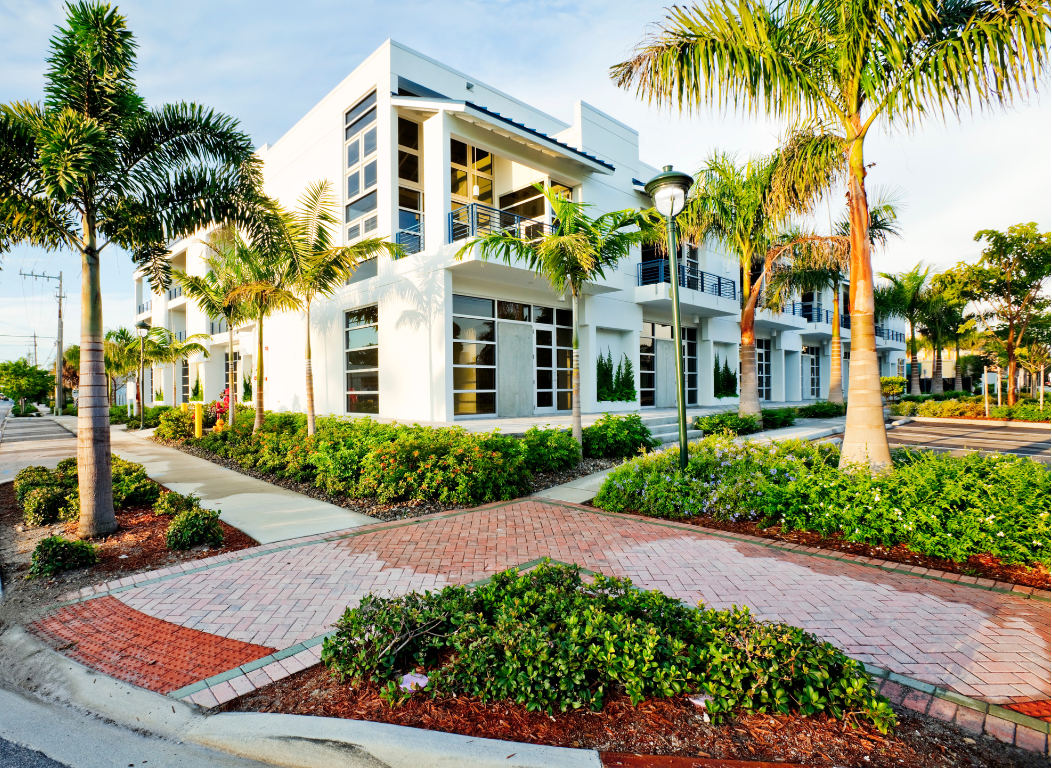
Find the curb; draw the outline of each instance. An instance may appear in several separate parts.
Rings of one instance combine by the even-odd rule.
[[[905,416],[895,424],[903,424],[913,422],[925,423],[956,424],[979,426],[988,426],[1015,427],[1040,430],[1048,433],[1052,427],[1049,422],[1032,422],[1009,420],[974,419],[939,417]]]

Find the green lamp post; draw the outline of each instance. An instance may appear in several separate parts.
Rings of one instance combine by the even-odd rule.
[[[653,200],[655,209],[667,220],[667,244],[671,276],[671,295],[673,307],[674,341],[677,352],[675,365],[677,388],[677,403],[680,450],[680,468],[685,469],[688,462],[688,452],[682,331],[679,292],[680,281],[675,217],[683,210],[688,192],[693,183],[693,178],[685,173],[673,171],[672,166],[668,165],[645,185],[645,191]]]

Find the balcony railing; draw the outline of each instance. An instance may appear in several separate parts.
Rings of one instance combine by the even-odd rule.
[[[411,227],[399,231],[396,235],[395,242],[408,254],[415,254],[424,250],[424,241],[423,220],[421,222]]]
[[[187,331],[174,331],[173,334],[174,338],[179,341],[185,341],[187,335]]]
[[[137,314],[142,314],[148,312],[152,310],[152,299],[137,305]]]
[[[494,233],[505,232],[523,238],[535,238],[551,231],[551,226],[541,221],[527,218],[478,203],[473,203],[452,211],[449,216],[449,233],[450,243],[466,238]]]
[[[905,343],[905,332],[895,331],[879,325],[875,327],[875,334],[877,338],[901,343]]]
[[[167,290],[166,295],[167,299],[170,301],[183,295],[183,288],[180,284]]]
[[[679,270],[678,281],[681,287],[733,300],[737,298],[737,286],[733,280],[715,275],[684,265],[678,265]],[[638,286],[671,283],[671,270],[667,261],[661,259],[638,263],[637,269]]]
[[[209,333],[213,335],[220,333],[225,333],[229,327],[226,318],[221,318],[217,320],[213,319],[209,321]]]

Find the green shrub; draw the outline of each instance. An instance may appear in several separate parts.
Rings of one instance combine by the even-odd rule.
[[[27,526],[39,526],[55,522],[58,518],[60,512],[66,501],[67,490],[57,485],[33,487],[24,497],[23,505],[23,518]]]
[[[154,437],[162,441],[170,442],[181,441],[194,437],[194,414],[191,408],[184,412],[180,409],[171,409],[160,415],[158,425],[154,433]]]
[[[583,453],[588,458],[623,458],[635,455],[644,450],[651,450],[659,446],[660,442],[653,437],[649,429],[638,414],[615,415],[606,413],[590,426],[583,430]]]
[[[1048,501],[1052,491],[1049,468],[1028,459],[1014,456],[971,454],[959,457],[943,453],[894,451],[892,470],[874,476],[863,470],[839,470],[839,451],[830,446],[791,440],[763,446],[716,436],[691,445],[687,472],[679,472],[676,452],[661,452],[629,462],[610,473],[593,503],[610,511],[633,511],[669,519],[706,515],[729,521],[752,520],[763,526],[780,525],[787,530],[807,530],[875,546],[893,547],[901,543],[920,554],[963,562],[973,555],[992,554],[1006,564],[1048,564],[1050,535]]]
[[[192,508],[176,515],[172,520],[167,530],[166,539],[167,548],[175,550],[185,550],[201,544],[206,544],[218,546],[222,544],[224,539],[223,529],[219,521],[219,512],[200,508]]]
[[[175,516],[186,511],[201,508],[200,499],[196,494],[183,495],[171,490],[167,490],[161,493],[153,506],[154,514],[159,515],[166,515]]]
[[[63,506],[59,509],[59,520],[66,522],[70,522],[79,520],[80,512],[80,498],[78,489],[74,489],[66,494]]]
[[[40,541],[33,552],[27,578],[50,577],[64,571],[95,565],[98,559],[95,547],[88,541],[69,541],[59,536],[51,536]]]
[[[791,407],[783,407],[785,408],[762,409],[762,420],[764,429],[777,429],[791,426],[795,423],[796,417],[796,409]]]
[[[634,402],[637,398],[634,370],[631,362],[625,353],[615,369],[609,347],[605,359],[600,352],[596,364],[597,400],[601,402],[615,401],[620,402]]]
[[[78,469],[76,457],[69,457],[58,462],[55,471],[55,475],[61,484],[68,487],[76,487],[78,483]]]
[[[758,418],[751,415],[741,416],[735,411],[726,411],[704,417],[697,417],[695,421],[695,428],[701,430],[707,434],[713,434],[728,432],[734,435],[746,435],[761,431],[761,425]]]
[[[135,418],[129,416],[127,405],[121,405],[119,406],[111,406],[109,410],[109,419],[111,424],[123,424]]]
[[[13,482],[13,489],[18,503],[23,504],[27,494],[35,488],[47,486],[59,485],[60,481],[52,471],[43,466],[30,466],[19,471],[16,475]]]
[[[900,401],[889,406],[889,411],[892,416],[905,417],[917,415],[919,408],[917,402],[905,401]]]
[[[578,464],[580,457],[580,447],[570,431],[556,428],[547,428],[543,429],[533,426],[528,429],[521,441],[527,469],[532,472],[541,472],[560,471],[572,468]]]
[[[1022,404],[1017,404],[1014,408],[1012,418],[1017,421],[1038,422],[1048,422],[1052,416],[1052,404],[1047,399],[1043,410],[1038,403],[1032,401]]]
[[[687,607],[660,592],[636,590],[630,580],[596,575],[590,585],[583,582],[578,567],[547,563],[521,576],[512,570],[497,574],[473,592],[460,586],[390,598],[369,595],[342,616],[333,635],[325,639],[320,659],[342,679],[377,682],[389,703],[397,703],[409,695],[398,690],[402,674],[423,667],[429,679],[425,690],[435,696],[466,695],[489,701],[515,701],[534,711],[556,712],[582,708],[601,709],[606,695],[624,692],[635,704],[647,698],[668,698],[688,693],[710,696],[705,708],[718,719],[734,711],[821,713],[838,718],[859,713],[885,732],[896,720],[887,700],[874,694],[862,664],[801,629],[784,624],[755,621],[746,607],[723,611]]]
[[[160,492],[159,486],[147,477],[144,466],[140,464],[124,460],[114,454],[111,459],[111,468],[114,505],[116,509],[150,506],[158,499]]]
[[[889,377],[880,377],[881,391],[882,397],[886,400],[893,401],[898,399],[905,391],[907,382],[904,377],[894,376]]]
[[[900,401],[905,402],[920,403],[933,399],[932,395],[928,394],[914,395],[909,394],[901,396]]]
[[[164,405],[158,405],[144,408],[142,415],[143,428],[147,429],[159,426],[161,416],[167,412],[173,410],[172,406]],[[128,429],[138,429],[141,419],[137,416],[133,416],[127,419]]]
[[[846,405],[825,401],[816,401],[805,406],[797,407],[797,415],[802,418],[829,418],[846,415]]]

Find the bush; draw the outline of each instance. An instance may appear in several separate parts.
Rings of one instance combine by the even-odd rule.
[[[153,505],[153,510],[156,515],[166,515],[175,516],[183,512],[200,508],[200,498],[195,494],[184,495],[170,490],[161,493],[159,497]]]
[[[113,454],[111,461],[111,467],[114,507],[118,509],[135,507],[152,506],[159,496],[160,492],[159,486],[147,477],[144,466],[140,464],[124,460]]]
[[[831,418],[846,415],[846,404],[840,404],[827,401],[816,401],[805,406],[797,407],[797,415],[802,418]]]
[[[154,434],[155,439],[167,442],[182,441],[194,437],[194,414],[191,408],[184,412],[180,409],[171,409],[160,415],[159,422]]]
[[[600,354],[597,359],[596,368],[597,400],[601,402],[615,401],[620,402],[634,402],[637,398],[634,370],[631,362],[626,353],[620,360],[615,371],[611,353],[609,349],[605,358]]]
[[[726,411],[704,417],[697,417],[694,426],[707,434],[714,434],[727,432],[733,435],[745,435],[755,433],[761,430],[760,420],[755,416],[749,415],[741,416],[735,411]]]
[[[894,376],[890,377],[880,377],[881,391],[882,397],[887,401],[893,401],[898,399],[905,391],[907,380],[903,377]]]
[[[615,415],[606,413],[590,426],[583,429],[583,453],[588,458],[625,458],[659,446],[660,442],[653,437],[649,429],[638,414]]]
[[[762,409],[762,420],[764,429],[776,429],[791,426],[795,423],[796,417],[796,409],[791,407],[784,407],[784,408]]]
[[[121,405],[119,406],[111,406],[109,410],[109,418],[111,424],[122,424],[127,423],[136,417],[128,416],[128,410],[127,405]]]
[[[547,428],[543,429],[533,426],[528,429],[521,441],[524,454],[526,468],[532,472],[544,472],[561,471],[575,467],[581,458],[580,446],[573,437],[571,431],[557,428]]]
[[[687,472],[678,471],[678,455],[666,451],[631,461],[611,472],[593,503],[612,512],[631,511],[671,519],[707,515],[726,521],[753,520],[764,526],[781,525],[783,530],[808,530],[874,546],[893,547],[901,543],[920,554],[963,562],[973,555],[992,554],[1006,564],[1049,564],[1049,498],[1052,491],[1049,468],[1024,457],[971,454],[961,457],[931,452],[893,451],[893,469],[877,475],[838,469],[839,451],[833,447],[791,440],[764,446],[748,442],[737,444],[727,437],[711,437],[691,446]]]
[[[80,502],[79,491],[75,489],[66,495],[63,506],[59,509],[59,520],[66,522],[78,521],[80,514]]]
[[[30,466],[19,471],[16,475],[13,482],[13,489],[17,500],[20,505],[24,503],[26,495],[35,488],[60,484],[57,476],[44,466]]]
[[[192,508],[176,515],[172,520],[167,530],[166,539],[167,548],[175,550],[185,550],[201,544],[222,545],[224,538],[223,530],[219,520],[219,512],[197,508]]]
[[[33,552],[27,578],[50,577],[64,571],[95,565],[98,559],[95,547],[88,541],[69,541],[59,536],[51,536],[40,541]]]
[[[34,487],[24,496],[23,507],[23,517],[26,525],[35,527],[55,522],[66,501],[67,491],[58,485]]]
[[[685,694],[707,694],[706,709],[718,719],[736,710],[829,715],[838,718],[860,713],[885,732],[896,720],[887,700],[874,694],[862,664],[801,629],[784,624],[754,621],[746,607],[723,611],[687,607],[660,592],[636,590],[630,580],[596,575],[591,584],[584,583],[577,567],[546,562],[522,576],[509,569],[473,591],[461,586],[391,598],[368,595],[337,622],[335,633],[324,641],[321,660],[342,679],[378,682],[385,699],[394,704],[411,694],[399,691],[401,674],[423,667],[430,677],[425,690],[435,696],[468,695],[489,701],[515,701],[534,711],[600,710],[608,693],[626,693],[636,705],[646,698],[669,698]]]
[[[889,405],[889,411],[892,416],[904,417],[917,415],[919,409],[917,402],[903,401]]]
[[[162,405],[147,407],[143,409],[142,418],[144,429],[159,427],[161,416],[167,412],[173,410],[172,406]],[[129,429],[138,429],[140,421],[139,416],[132,416],[126,420]]]

